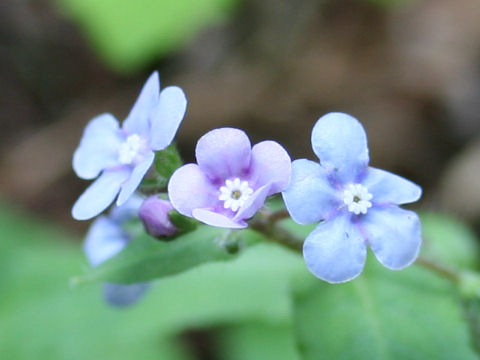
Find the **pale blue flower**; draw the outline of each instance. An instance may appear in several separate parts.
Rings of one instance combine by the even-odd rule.
[[[143,201],[139,196],[133,195],[121,206],[114,208],[108,217],[103,215],[95,220],[87,233],[84,245],[84,250],[89,261],[92,266],[97,266],[116,255],[126,246],[131,239],[130,235],[122,228],[123,224],[128,221],[135,218]],[[126,306],[135,303],[146,292],[150,285],[149,283],[140,283],[128,285],[109,283],[104,284],[104,294],[106,301],[112,305],[119,306]]]
[[[333,283],[349,281],[361,273],[365,264],[368,246],[372,249],[380,263],[393,270],[399,270],[411,264],[417,257],[421,243],[421,225],[418,217],[414,212],[402,209],[398,205],[414,202],[421,197],[421,188],[408,180],[388,172],[368,166],[369,158],[366,135],[362,125],[354,118],[344,113],[329,113],[318,120],[313,130],[311,139],[314,152],[320,158],[320,164],[303,158],[292,163],[292,177],[290,185],[283,194],[287,209],[294,220],[301,224],[320,222],[316,229],[305,239],[303,253],[307,266],[312,273],[323,280]]]
[[[74,218],[80,220],[90,219],[103,211],[118,197],[116,202],[118,206],[123,204],[135,191],[154,161],[154,152],[165,148],[171,143],[184,116],[186,108],[186,99],[182,90],[177,87],[167,87],[161,93],[158,73],[154,72],[148,79],[131,111],[121,127],[113,115],[109,114],[102,114],[91,120],[85,130],[79,146],[74,153],[73,162],[73,169],[80,178],[87,179],[97,178],[80,197],[74,205],[72,212]]]
[[[179,213],[196,219],[209,225],[228,228],[243,228],[247,226],[246,220],[252,217],[264,204],[266,197],[284,190],[288,184],[291,171],[291,160],[284,148],[274,141],[262,141],[252,147],[248,137],[242,130],[231,128],[219,128],[211,131],[201,137],[196,145],[196,156],[198,164],[188,164],[177,169],[170,179],[168,186],[169,197],[173,206]]]

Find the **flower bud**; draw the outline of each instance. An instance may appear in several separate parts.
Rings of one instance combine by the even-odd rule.
[[[169,201],[161,199],[156,196],[151,196],[145,200],[141,206],[138,214],[140,219],[143,223],[147,233],[155,237],[168,237],[174,235],[177,231],[177,229],[171,222],[168,214],[173,208]]]

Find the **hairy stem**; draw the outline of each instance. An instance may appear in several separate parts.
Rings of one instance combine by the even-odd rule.
[[[266,239],[280,244],[288,248],[301,253],[303,246],[303,239],[299,238],[276,223],[280,220],[284,219],[289,216],[287,210],[281,210],[263,217],[259,217],[252,221],[249,225],[251,228],[265,235]]]

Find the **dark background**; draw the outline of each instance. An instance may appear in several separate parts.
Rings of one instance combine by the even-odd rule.
[[[311,128],[318,117],[330,111],[343,111],[354,115],[365,125],[369,138],[372,165],[398,173],[420,184],[424,189],[423,207],[451,213],[478,227],[480,215],[480,3],[476,0],[375,1],[359,0],[291,0],[241,1],[226,20],[202,28],[173,50],[154,56],[127,71],[119,71],[105,62],[92,45],[84,26],[54,1],[2,1],[0,8],[0,191],[4,199],[27,208],[47,220],[60,223],[82,234],[88,223],[73,221],[70,216],[71,205],[89,183],[76,178],[71,168],[71,157],[87,122],[98,113],[110,112],[123,120],[147,77],[154,70],[160,70],[162,86],[175,84],[183,88],[189,100],[188,112],[177,136],[177,142],[185,159],[192,160],[195,143],[203,133],[215,127],[234,126],[247,130],[253,142],[268,138],[279,141],[287,148],[293,159],[300,157],[314,158],[309,141]]]

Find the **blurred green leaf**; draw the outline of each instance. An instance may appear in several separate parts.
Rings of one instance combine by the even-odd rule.
[[[265,359],[286,360],[300,360],[293,339],[293,332],[290,324],[286,323],[278,324],[254,323],[242,324],[221,329],[219,333],[220,353],[222,354],[221,358],[227,360]]]
[[[417,1],[418,0],[367,0],[367,2],[371,3],[374,5],[384,8],[392,8],[409,5]]]
[[[149,281],[158,278],[174,275],[207,262],[228,260],[235,257],[218,244],[222,238],[229,236],[231,230],[206,226],[199,226],[196,230],[180,236],[169,242],[159,241],[146,234],[141,235],[133,240],[116,256],[96,267],[92,268],[84,275],[74,278],[74,283],[79,283],[95,281],[106,281],[125,284]],[[241,232],[242,244],[249,245],[258,241],[258,237],[254,232],[246,230]]]
[[[479,244],[475,234],[467,225],[456,219],[450,216],[434,213],[424,213],[421,217],[422,220],[423,242],[421,255],[427,258],[445,263],[460,268],[479,269],[480,251]]]
[[[63,9],[83,28],[92,44],[101,56],[110,66],[119,71],[126,72],[137,69],[151,61],[176,49],[192,38],[195,33],[204,26],[220,22],[226,18],[238,4],[238,0],[80,0],[57,0],[58,5]]]
[[[262,244],[246,249],[241,255],[228,262],[208,263],[178,275],[162,279],[154,284],[150,293],[135,306],[120,310],[106,306],[102,301],[100,285],[78,287],[73,289],[68,286],[68,279],[82,267],[87,267],[79,242],[69,243],[70,236],[22,214],[13,214],[0,205],[0,287],[2,294],[0,298],[0,341],[1,357],[9,360],[24,359],[54,360],[113,359],[143,359],[186,360],[193,359],[183,345],[173,338],[184,329],[249,322],[248,321],[285,324],[291,318],[290,285],[292,274],[304,273],[303,260],[296,254],[272,244]]]
[[[472,333],[473,344],[477,352],[480,353],[480,298],[468,298],[463,300],[463,304],[466,316],[470,327],[471,335]]]
[[[79,271],[80,266],[85,262],[78,243],[69,242],[70,236],[40,222],[27,218],[24,214],[8,211],[0,205],[0,290],[2,294],[0,298],[0,352],[2,359],[15,360],[31,359],[42,360],[127,359],[147,359],[160,358],[166,360],[191,360],[192,358],[178,342],[168,337],[158,338],[156,332],[151,332],[152,328],[158,328],[159,317],[142,322],[135,322],[135,314],[127,311],[123,313],[105,306],[102,302],[98,286],[73,291],[68,285],[68,278]],[[156,309],[150,308],[147,312],[152,312]]]
[[[383,268],[373,259],[374,255],[369,253],[371,261],[366,271],[358,278],[348,283],[334,285],[318,282],[313,285],[310,291],[298,294],[295,301],[296,325],[299,346],[305,359],[368,360],[383,360],[387,359],[404,360],[423,360],[428,359],[443,360],[460,359],[464,360],[478,359],[470,346],[468,329],[452,285],[447,280],[439,278],[425,269],[413,266],[400,272],[394,272]]]

